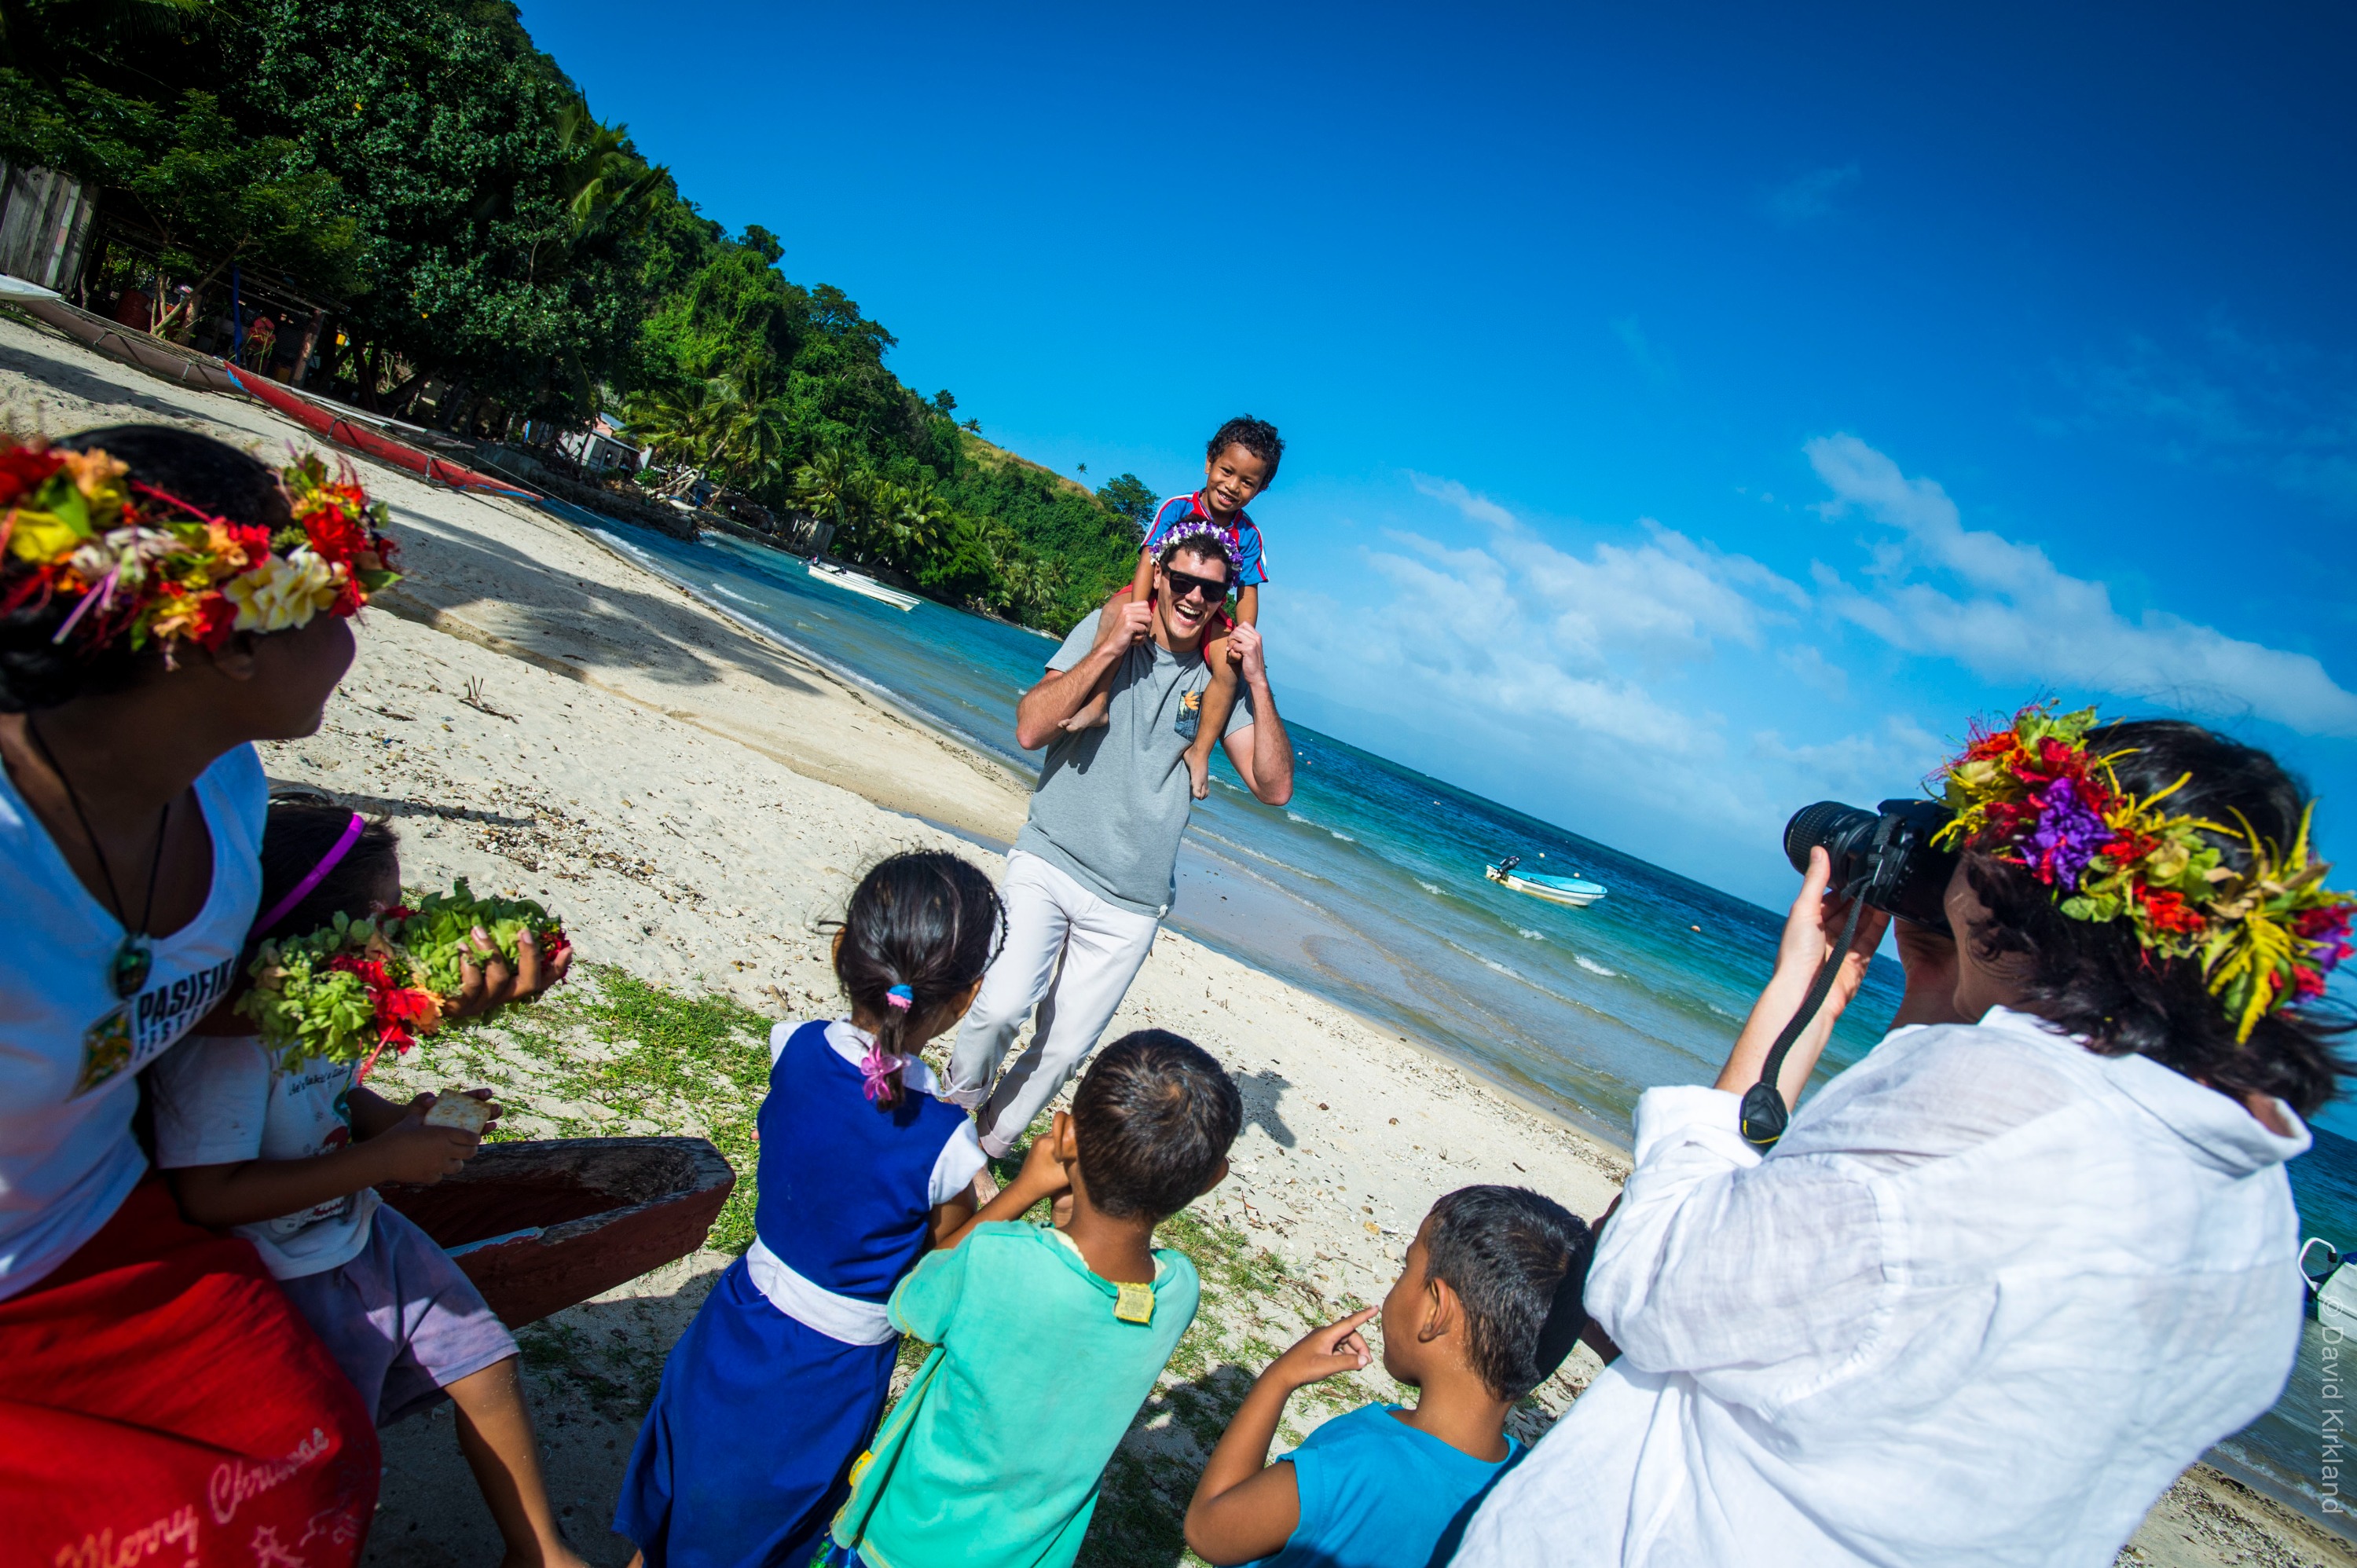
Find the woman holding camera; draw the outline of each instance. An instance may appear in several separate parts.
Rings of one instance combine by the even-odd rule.
[[[1901,923],[1906,998],[1886,1040],[1812,1099],[1765,1155],[1739,1132],[1739,1104],[1847,924],[1820,848],[1785,927],[1776,967],[1715,1088],[1656,1088],[1638,1106],[1634,1171],[1598,1248],[1585,1302],[1620,1356],[1487,1501],[1466,1535],[1458,1564],[2107,1564],[2179,1470],[2274,1402],[2294,1361],[2302,1315],[2296,1217],[2283,1163],[2309,1146],[2301,1121],[2334,1092],[2341,1021],[2317,1007],[2328,971],[2349,953],[2350,901],[2323,889],[2302,791],[2268,756],[2183,723],[2124,723],[2030,709],[1948,766],[1943,846],[1962,852],[1946,893],[1947,933]],[[1835,972],[1832,993],[1776,1075],[1785,1103],[1796,1101],[1888,920],[1866,909]]]

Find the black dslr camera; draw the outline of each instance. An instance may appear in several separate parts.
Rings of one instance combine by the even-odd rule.
[[[1784,849],[1794,868],[1806,874],[1812,848],[1823,845],[1831,858],[1830,893],[1855,900],[1843,935],[1822,967],[1803,1004],[1770,1048],[1760,1080],[1744,1094],[1739,1123],[1744,1138],[1761,1148],[1770,1146],[1782,1135],[1790,1113],[1775,1083],[1789,1049],[1821,1008],[1864,908],[1872,908],[1933,930],[1948,930],[1943,897],[1958,859],[1956,853],[1933,847],[1932,838],[1951,820],[1952,812],[1941,803],[1916,799],[1882,801],[1875,813],[1835,801],[1820,801],[1794,813],[1784,831]]]
[[[1948,930],[1943,897],[1958,859],[1955,852],[1933,848],[1931,840],[1953,817],[1946,806],[1921,799],[1883,800],[1875,813],[1831,800],[1807,806],[1791,817],[1783,834],[1784,850],[1795,869],[1806,874],[1811,848],[1824,845],[1833,864],[1829,888],[1839,896],[1862,898],[1867,906],[1936,930]]]

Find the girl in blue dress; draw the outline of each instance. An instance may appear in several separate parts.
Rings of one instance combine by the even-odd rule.
[[[756,1243],[723,1273],[672,1355],[630,1461],[613,1528],[637,1544],[647,1568],[802,1568],[846,1494],[845,1474],[876,1427],[887,1397],[899,1337],[886,1316],[890,1292],[930,1247],[951,1244],[974,1219],[974,1179],[985,1162],[970,1119],[943,1101],[918,1050],[965,1013],[1001,940],[1002,915],[996,894],[982,871],[951,854],[898,854],[870,870],[853,894],[833,956],[852,1017],[775,1026],[770,1091],[760,1110]]]

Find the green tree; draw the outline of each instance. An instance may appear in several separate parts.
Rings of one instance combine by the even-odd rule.
[[[255,6],[231,53],[241,123],[298,141],[313,166],[337,174],[368,238],[364,261],[373,286],[354,302],[349,329],[369,348],[371,365],[394,356],[412,368],[411,391],[425,372],[522,406],[569,404],[586,413],[594,385],[620,365],[640,317],[630,223],[615,220],[632,188],[614,160],[626,145],[584,126],[578,91],[529,41],[510,6],[430,0],[281,0]]]
[[[1128,520],[1142,536],[1150,526],[1160,499],[1132,473],[1123,473],[1096,491],[1098,500],[1108,511]]]
[[[242,258],[348,303],[338,325],[351,346],[331,371],[362,401],[413,402],[438,380],[437,418],[458,426],[486,405],[565,417],[618,403],[682,483],[704,474],[775,505],[800,502],[835,521],[847,549],[896,562],[932,592],[983,603],[1035,624],[1068,623],[1130,573],[1138,510],[1153,499],[1132,476],[1091,493],[987,446],[947,390],[924,398],[887,368],[896,339],[842,288],[783,276],[784,240],[757,223],[730,237],[635,151],[625,127],[597,122],[576,85],[533,45],[505,0],[0,0],[0,155],[93,179],[167,231],[173,266],[194,277]]]

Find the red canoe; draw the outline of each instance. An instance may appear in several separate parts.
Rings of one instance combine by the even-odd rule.
[[[378,1188],[388,1203],[417,1224],[455,1258],[500,1318],[513,1328],[576,1305],[698,1249],[734,1186],[735,1172],[710,1142],[693,1137],[567,1138],[487,1144],[456,1174],[431,1187],[385,1184]]]
[[[270,379],[226,364],[222,367],[231,382],[239,390],[331,440],[455,489],[482,491],[536,502],[541,497],[506,479],[491,477],[412,446],[369,424],[354,422]]]

